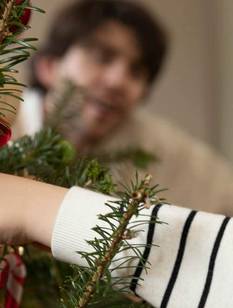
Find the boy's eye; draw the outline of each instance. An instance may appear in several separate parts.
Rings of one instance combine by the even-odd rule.
[[[82,44],[90,58],[90,60],[96,61],[97,63],[106,64],[111,63],[109,62],[113,61],[117,54],[116,50],[115,50],[109,46],[106,45],[96,40],[91,39],[93,40],[88,40],[83,42]]]
[[[99,62],[97,63],[106,64],[111,63],[111,62],[114,58],[114,52],[105,48],[97,48],[93,49],[92,55],[95,61]]]
[[[148,76],[146,68],[141,64],[139,63],[134,63],[136,64],[132,64],[130,69],[131,75],[134,79],[147,79],[147,74]]]

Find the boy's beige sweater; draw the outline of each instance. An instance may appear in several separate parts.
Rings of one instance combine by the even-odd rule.
[[[133,146],[139,146],[144,149],[153,153],[159,157],[160,161],[155,163],[151,164],[146,172],[152,174],[155,183],[159,183],[163,187],[170,189],[160,194],[170,202],[181,206],[233,216],[233,172],[232,165],[219,156],[207,145],[189,135],[179,128],[168,121],[156,115],[144,110],[138,110],[118,131],[113,134],[98,147],[93,150],[97,153],[104,151],[116,151]],[[42,126],[42,111],[40,98],[35,92],[28,92],[25,97],[25,102],[20,105],[23,107],[15,124],[14,131],[14,136],[19,137],[26,133],[32,134]],[[126,182],[130,179],[135,176],[135,168],[129,163],[127,164],[123,164],[111,165],[112,173],[117,181]]]

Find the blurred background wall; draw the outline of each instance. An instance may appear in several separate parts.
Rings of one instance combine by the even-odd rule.
[[[232,102],[233,92],[232,76],[233,72],[233,0],[179,0],[175,1],[169,0],[140,0],[159,18],[170,34],[170,52],[162,74],[151,94],[148,106],[152,111],[163,115],[177,123],[191,134],[209,143],[233,162],[233,106]],[[33,4],[47,10],[47,15],[34,14],[31,23],[32,27],[31,34],[37,37],[42,41],[55,11],[71,0],[32,0]],[[26,72],[23,70],[23,78]]]

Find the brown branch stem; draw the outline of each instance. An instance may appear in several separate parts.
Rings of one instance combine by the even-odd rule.
[[[6,4],[2,15],[0,21],[0,44],[2,43],[4,39],[8,36],[10,32],[9,31],[9,27],[8,22],[10,15],[11,17],[11,12],[14,4],[14,0],[6,0]]]
[[[110,263],[117,252],[123,238],[129,222],[132,217],[137,211],[139,205],[142,201],[141,198],[133,197],[131,202],[129,204],[127,210],[123,215],[119,223],[118,227],[115,231],[112,237],[113,239],[107,251],[103,257],[97,262],[97,266],[96,270],[90,278],[85,287],[84,292],[78,303],[77,308],[83,308],[87,306],[92,297],[94,293],[96,288],[96,284],[102,277],[106,269]],[[134,192],[133,195],[136,196],[139,194],[141,195],[141,191],[139,192]],[[147,186],[148,184],[145,180],[144,184]]]
[[[77,307],[79,308],[83,308],[87,305],[91,298],[95,290],[95,286],[97,282],[102,277],[107,266],[113,258],[122,240],[124,233],[131,218],[135,213],[135,211],[138,205],[138,202],[133,201],[129,206],[127,210],[123,215],[118,227],[113,236],[113,240],[109,248],[106,253],[101,259],[98,266],[97,267],[96,271],[89,280],[86,285],[85,290],[81,299],[80,299]]]

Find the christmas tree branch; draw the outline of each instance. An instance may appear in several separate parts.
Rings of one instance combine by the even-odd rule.
[[[33,137],[25,136],[13,142],[12,142],[0,149],[0,172],[32,177],[38,180],[57,185],[66,187],[70,187],[74,185],[78,185],[87,188],[105,193],[110,194],[115,190],[115,186],[109,173],[107,168],[101,165],[94,159],[87,159],[83,157],[78,158],[71,144],[49,128],[39,132]]]
[[[162,201],[155,196],[160,190],[158,186],[150,187],[150,178],[148,177],[141,181],[136,176],[136,181],[131,184],[131,187],[124,187],[123,192],[118,193],[120,199],[112,204],[107,204],[111,212],[105,215],[99,215],[99,219],[105,224],[93,228],[99,236],[93,240],[88,242],[94,250],[90,253],[84,251],[79,253],[87,262],[89,268],[78,267],[77,272],[77,277],[73,276],[71,278],[72,286],[75,286],[75,298],[71,307],[85,307],[91,300],[91,303],[101,303],[103,300],[103,294],[112,294],[113,291],[112,286],[116,287],[123,292],[129,287],[129,282],[133,277],[130,275],[111,278],[111,274],[125,269],[132,270],[136,267],[132,264],[136,263],[141,259],[145,270],[149,269],[149,264],[145,264],[141,251],[146,245],[135,245],[130,243],[130,239],[134,237],[144,228],[150,218],[150,223],[158,223],[156,218],[151,219],[150,215],[142,214],[141,210]],[[73,156],[69,154],[70,148],[69,143],[50,129],[47,129],[36,134],[33,138],[26,136],[4,147],[0,151],[0,172],[4,172],[33,177],[48,183],[69,187],[73,185],[77,185],[90,188],[104,193],[113,194],[115,188],[107,171],[95,161],[82,158],[73,160]],[[137,221],[131,221],[132,216],[138,216]],[[130,252],[128,256],[124,256],[126,251]],[[66,303],[65,307],[68,307],[67,300],[62,300]],[[68,300],[73,297],[69,293]]]
[[[15,0],[5,0],[0,5],[1,18],[0,19],[0,118],[4,120],[4,125],[11,125],[16,111],[14,104],[7,102],[3,99],[3,96],[7,97],[11,97],[19,101],[22,100],[21,96],[23,84],[17,81],[15,76],[18,72],[15,68],[16,65],[28,59],[31,53],[35,48],[32,43],[38,39],[32,38],[20,38],[18,37],[21,32],[30,27],[26,25],[23,25],[20,19],[25,9],[30,10],[36,10],[40,12],[44,12],[42,10],[31,6],[28,0],[23,1],[19,4],[16,4]]]
[[[118,227],[115,231],[112,236],[113,239],[104,256],[97,262],[96,266],[96,270],[90,278],[85,287],[83,295],[81,299],[80,299],[77,307],[80,308],[86,307],[87,304],[90,300],[95,290],[95,287],[97,283],[102,277],[107,267],[115,255],[120,246],[122,240],[128,224],[133,215],[135,214],[138,209],[138,201],[136,200],[132,200],[127,210],[123,215],[123,216],[120,221]]]
[[[8,22],[11,16],[12,9],[15,1],[13,0],[6,0],[6,3],[4,7],[3,8],[3,12],[1,16],[0,23],[0,44],[2,44],[3,40],[10,34],[9,27],[9,26]]]
[[[76,85],[68,79],[62,79],[50,95],[49,104],[46,117],[45,116],[44,126],[53,128],[56,131],[61,134],[65,132],[66,136],[72,136],[75,130],[79,130],[82,126],[82,117],[81,115],[83,103],[88,93],[85,89]],[[88,154],[89,159],[95,158],[102,164],[106,164],[107,166],[113,163],[120,163],[131,162],[136,168],[145,169],[152,163],[160,162],[160,159],[153,153],[145,150],[139,146],[133,146],[123,149],[107,152],[94,153],[94,155]]]
[[[136,177],[136,184],[132,183],[132,188],[122,193],[119,201],[112,202],[115,204],[107,204],[112,211],[105,215],[99,215],[99,219],[106,224],[103,226],[97,226],[93,229],[99,236],[93,240],[87,242],[94,250],[91,252],[78,252],[86,261],[90,268],[78,269],[78,280],[79,288],[76,294],[78,299],[76,307],[83,308],[103,300],[104,295],[101,288],[101,284],[106,282],[110,287],[117,286],[121,292],[129,289],[129,283],[133,276],[131,275],[124,275],[121,277],[111,277],[115,271],[121,271],[126,269],[135,270],[135,262],[140,260],[146,271],[149,267],[141,254],[141,249],[145,248],[146,244],[130,244],[129,240],[135,237],[140,230],[134,231],[136,222],[130,223],[133,216],[140,216],[141,210],[161,202],[156,196],[157,190],[150,187],[151,176],[147,176],[143,181],[139,181]],[[150,220],[150,224],[158,222],[155,216]],[[145,218],[143,221],[144,226],[149,223]],[[129,256],[123,256],[127,250]]]
[[[121,277],[116,272],[126,268],[131,270],[135,269],[134,262],[140,260],[146,271],[148,267],[140,249],[146,246],[131,244],[130,240],[139,233],[138,226],[148,223],[144,216],[135,223],[130,222],[132,217],[141,215],[141,210],[156,204],[160,201],[155,197],[158,191],[157,186],[150,188],[150,178],[146,177],[142,182],[137,179],[130,188],[125,188],[124,192],[119,194],[120,200],[107,205],[111,211],[105,215],[99,215],[99,219],[103,225],[94,228],[99,237],[87,242],[93,247],[93,252],[79,252],[80,256],[86,260],[88,267],[76,267],[76,275],[71,277],[72,286],[75,292],[73,297],[72,293],[64,303],[71,303],[71,307],[85,307],[89,304],[96,307],[103,302],[107,295],[116,293],[112,286],[117,286],[119,290],[124,291],[129,285],[132,275],[128,274]],[[77,185],[89,188],[103,193],[112,194],[116,191],[107,169],[103,167],[95,160],[90,160],[76,157],[70,144],[50,129],[46,129],[31,137],[26,136],[0,149],[0,172],[9,173],[32,177],[45,182],[67,187]],[[2,96],[9,96],[21,100],[20,95],[23,84],[19,83],[15,77],[16,71],[15,66],[29,57],[31,51],[35,49],[32,43],[35,39],[31,38],[19,39],[18,34],[28,27],[21,24],[20,18],[25,8],[40,10],[31,6],[28,0],[24,0],[17,6],[14,0],[3,0],[0,4],[0,12],[1,16],[0,25],[0,120],[6,119],[8,113],[15,114],[15,107],[4,100]],[[113,301],[108,307],[119,307]],[[155,216],[149,223],[158,223]],[[18,28],[16,32],[12,31],[12,26]],[[55,272],[56,278],[60,277],[60,273]],[[129,307],[130,305],[121,304],[121,307]],[[126,252],[130,253],[128,257],[123,256]]]

